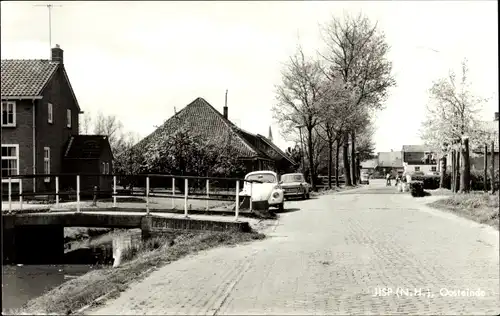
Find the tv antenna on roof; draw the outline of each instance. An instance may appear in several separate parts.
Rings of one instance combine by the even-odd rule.
[[[33,6],[42,7],[46,7],[48,8],[49,16],[48,20],[49,24],[49,40],[50,52],[49,59],[50,59],[52,55],[51,48],[52,50],[51,39],[51,12],[53,7],[62,7],[62,5],[59,5],[48,4],[44,5],[35,5]]]

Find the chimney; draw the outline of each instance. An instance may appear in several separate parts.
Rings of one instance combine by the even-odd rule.
[[[59,62],[59,63],[63,64],[63,51],[57,43],[55,47],[51,49],[52,54],[51,59],[51,61],[55,62]]]
[[[226,90],[225,99],[225,105],[223,109],[223,115],[225,119],[228,119],[228,114],[227,99],[228,90]]]
[[[273,141],[272,133],[271,126],[269,126],[268,139],[272,141]]]
[[[499,112],[495,112],[494,119],[495,121],[499,121]]]

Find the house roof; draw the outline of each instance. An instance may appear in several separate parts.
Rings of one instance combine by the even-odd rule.
[[[402,147],[402,151],[405,152],[426,152],[435,151],[434,149],[428,146],[424,145],[403,145]]]
[[[10,59],[1,61],[1,97],[8,97],[33,96],[40,96],[43,90],[59,66],[59,63],[46,60],[29,60]]]
[[[65,159],[78,159],[82,158],[93,159],[99,159],[101,155],[104,150],[111,150],[108,137],[104,135],[73,135],[69,140],[65,149],[64,156]]]
[[[378,166],[381,167],[389,167],[398,168],[403,167],[402,156],[402,152],[398,151],[392,151],[390,152],[379,152],[378,155]]]
[[[378,159],[369,159],[371,160],[367,160],[360,163],[362,168],[376,168],[378,165]]]
[[[48,84],[58,69],[62,68],[63,74],[66,79],[71,93],[78,108],[80,109],[79,105],[63,64],[49,60],[35,59],[6,59],[1,61],[1,98],[31,97],[40,97]]]
[[[252,134],[239,128],[227,119],[203,98],[197,98],[169,119],[152,133],[138,143],[136,146],[142,147],[155,141],[159,137],[172,134],[182,126],[187,128],[197,134],[206,135],[210,135],[209,140],[214,143],[219,144],[227,143],[229,139],[241,158],[260,158],[264,159],[275,160],[285,158],[292,163],[294,161],[268,140],[264,141],[267,145],[265,149],[259,148],[256,144],[263,139],[257,135]]]

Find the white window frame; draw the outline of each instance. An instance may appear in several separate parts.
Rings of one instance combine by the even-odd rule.
[[[44,147],[44,174],[50,174],[51,155],[50,151],[50,147]],[[51,177],[45,177],[44,180],[44,182],[50,182]],[[48,153],[48,155],[45,154]],[[46,165],[47,162],[47,167]]]
[[[1,156],[2,160],[12,160],[16,159],[17,170],[16,171],[17,175],[19,175],[19,144],[1,144],[1,147],[14,147],[16,150],[16,154],[15,158],[12,156],[5,157]],[[2,176],[2,181],[3,183],[7,183],[9,182],[9,178],[3,178]],[[18,179],[11,179],[12,182],[18,182],[21,180],[17,178]]]
[[[102,166],[103,166],[102,170],[102,174],[109,174],[109,162],[102,162]]]
[[[53,124],[53,105],[52,103],[48,103],[47,106],[48,106],[47,110],[48,108],[48,123]]]
[[[71,128],[72,123],[71,120],[72,122],[71,113],[71,109],[67,109],[67,127],[70,128]]]
[[[437,170],[437,166],[431,166],[431,172],[436,172]]]
[[[1,126],[4,127],[16,127],[16,102],[14,101],[2,101],[1,110]],[[6,106],[8,111],[9,104],[10,105],[12,106],[13,114],[13,122],[4,124],[3,121],[4,106]]]
[[[420,166],[415,166],[414,169],[415,173],[416,172],[422,171],[420,169]]]

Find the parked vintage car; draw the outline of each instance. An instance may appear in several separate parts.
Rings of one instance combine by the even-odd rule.
[[[368,172],[361,172],[360,177],[360,183],[363,184],[367,184],[367,185],[369,184],[369,180],[370,176]]]
[[[306,181],[304,175],[301,173],[291,173],[282,175],[280,183],[282,188],[284,192],[285,198],[296,197],[300,197],[304,199],[309,199],[310,195],[310,185]]]
[[[245,181],[243,188],[239,195],[242,196],[252,196],[252,202],[257,202],[268,201],[270,207],[277,207],[281,212],[284,208],[284,193],[278,181],[278,175],[272,171],[255,171],[245,175],[245,180],[250,180],[257,181],[252,183]]]

